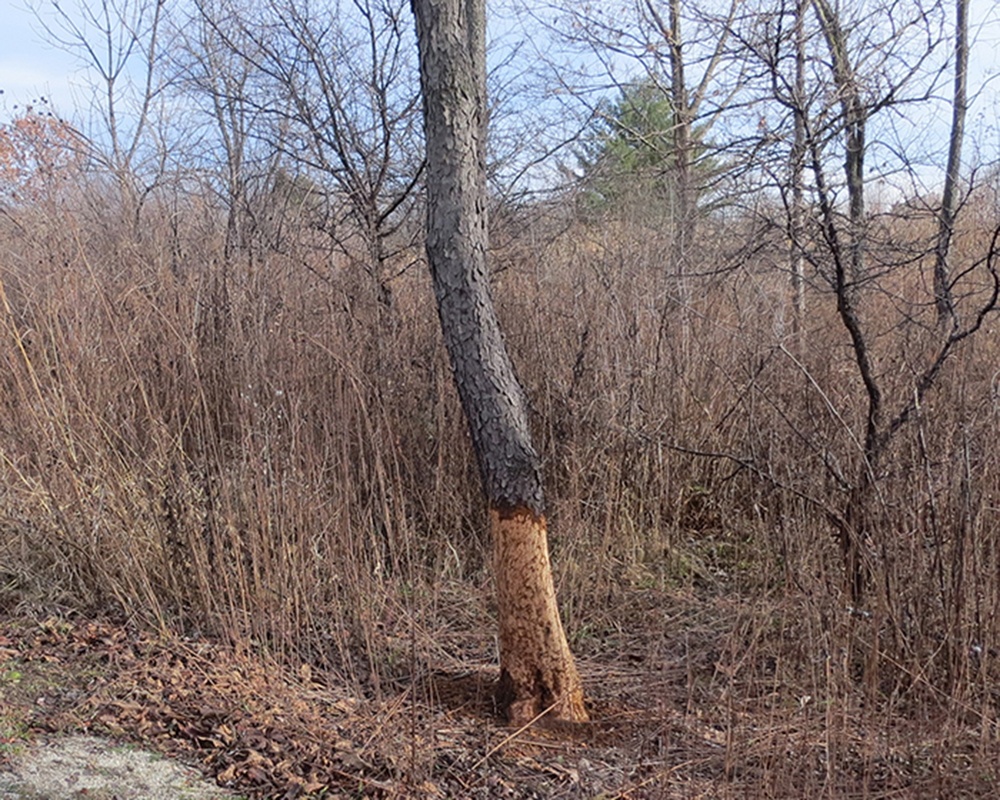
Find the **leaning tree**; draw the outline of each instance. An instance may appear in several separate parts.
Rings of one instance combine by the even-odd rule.
[[[581,684],[558,613],[548,551],[540,460],[529,435],[525,398],[508,357],[491,298],[487,262],[485,0],[411,0],[417,27],[426,144],[427,250],[443,334],[480,469],[489,507],[498,600],[501,671],[499,698],[512,724],[525,724],[544,712],[557,718],[576,721],[586,720]]]

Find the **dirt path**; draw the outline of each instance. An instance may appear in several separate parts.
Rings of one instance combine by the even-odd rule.
[[[119,746],[109,740],[93,736],[69,735],[32,743],[11,756],[8,763],[0,768],[0,800],[75,800],[82,797],[91,800],[211,800],[234,797],[201,776],[197,770],[152,752],[131,746]]]

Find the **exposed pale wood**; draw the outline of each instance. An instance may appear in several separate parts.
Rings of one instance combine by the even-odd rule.
[[[497,588],[501,661],[500,696],[512,725],[524,725],[545,711],[547,717],[582,722],[587,719],[581,682],[560,621],[550,567],[545,519],[524,508],[503,513],[493,508],[490,514]]]
[[[487,265],[486,125],[485,0],[411,0],[417,23],[425,122],[428,217],[427,251],[442,330],[492,516],[501,642],[501,700],[512,722],[521,724],[551,705],[554,719],[585,720],[580,681],[559,618],[549,562],[540,461],[529,434],[526,403],[504,343],[491,298]]]

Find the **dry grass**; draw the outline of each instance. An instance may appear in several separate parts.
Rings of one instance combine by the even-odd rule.
[[[691,272],[732,264],[724,274],[698,278],[686,313],[671,303],[677,288],[661,269],[668,244],[646,229],[549,225],[542,216],[519,227],[496,255],[498,305],[519,372],[528,390],[548,482],[558,593],[601,727],[591,740],[538,744],[497,731],[473,742],[490,709],[473,703],[458,723],[444,675],[487,674],[493,657],[486,533],[476,470],[439,336],[429,281],[416,269],[395,282],[392,308],[380,306],[374,286],[302,238],[225,263],[211,209],[194,207],[171,217],[151,203],[138,235],[127,234],[108,209],[75,201],[54,217],[26,210],[0,227],[5,304],[0,327],[0,610],[21,614],[111,614],[143,629],[210,639],[236,657],[309,670],[387,719],[374,739],[381,772],[364,773],[382,793],[415,793],[423,783],[451,786],[469,769],[468,797],[525,782],[546,796],[785,797],[992,796],[996,791],[1000,540],[995,376],[1000,353],[995,334],[985,334],[958,352],[915,420],[896,438],[875,495],[870,553],[873,589],[864,608],[850,609],[830,515],[841,510],[859,467],[864,395],[830,296],[814,287],[802,337],[793,337],[781,249],[740,222],[706,233],[703,260]],[[867,294],[863,308],[891,408],[901,404],[934,338],[920,322],[932,309],[911,303],[927,287],[917,266],[892,271]],[[970,230],[960,245],[971,259],[983,247],[982,231]]]

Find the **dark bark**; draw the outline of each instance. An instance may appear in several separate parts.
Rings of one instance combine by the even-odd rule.
[[[813,169],[820,204],[823,234],[833,261],[838,316],[850,336],[854,358],[864,385],[867,399],[866,426],[858,477],[847,503],[840,538],[849,592],[854,603],[860,603],[869,581],[870,569],[863,556],[871,535],[869,515],[873,491],[878,479],[879,463],[887,442],[882,436],[884,411],[883,396],[870,346],[857,309],[858,290],[865,277],[865,180],[864,176],[865,132],[868,114],[849,55],[847,36],[837,13],[826,0],[811,0],[829,51],[834,84],[838,93],[845,139],[844,169],[848,198],[847,243],[845,247],[839,233],[833,203],[824,181],[821,163],[815,140],[811,141]]]
[[[820,216],[825,245],[832,258],[834,270],[833,280],[838,315],[851,340],[853,354],[865,388],[867,403],[865,436],[862,448],[862,460],[857,481],[849,497],[844,516],[845,523],[839,527],[840,541],[849,591],[854,603],[860,602],[868,581],[868,569],[862,558],[862,547],[869,534],[865,511],[869,505],[871,490],[875,486],[879,459],[886,443],[882,436],[883,396],[877,377],[873,357],[855,303],[856,294],[848,275],[849,256],[845,254],[837,226],[834,208],[826,183],[818,149],[813,139],[811,143],[812,169],[816,183],[816,191],[820,207]]]
[[[827,0],[813,0],[813,5],[830,53],[834,82],[840,99],[845,137],[845,171],[849,210],[849,243],[850,283],[846,288],[853,293],[864,276],[865,220],[864,164],[866,128],[868,113],[862,98],[855,73],[850,61],[847,37],[836,11],[832,8]]]
[[[517,381],[504,344],[491,297],[486,260],[487,228],[485,169],[485,53],[482,26],[483,0],[463,2],[415,2],[424,86],[425,128],[427,132],[427,249],[442,329],[462,404],[466,413],[487,497],[492,504],[501,509],[530,508],[536,515],[543,512],[544,502],[538,456],[531,443],[522,390]]]
[[[412,0],[418,35],[426,137],[427,251],[443,334],[491,512],[500,623],[501,697],[512,723],[525,723],[544,711],[562,719],[585,720],[580,684],[558,615],[548,556],[540,464],[529,434],[525,398],[513,370],[494,310],[487,267],[485,47],[485,0]]]

